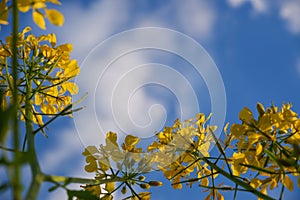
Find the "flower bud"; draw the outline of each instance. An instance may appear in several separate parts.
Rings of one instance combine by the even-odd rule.
[[[143,181],[145,180],[145,176],[140,176],[139,175],[138,180]]]
[[[126,194],[127,190],[126,186],[124,186],[121,190],[121,192],[122,194]]]
[[[146,183],[147,184],[140,184],[140,186],[142,189],[146,189],[146,190],[150,189],[151,186],[150,185]]]
[[[259,116],[263,116],[263,115],[265,112],[265,110],[262,104],[258,102],[257,106],[257,110],[259,114]]]
[[[163,185],[162,182],[158,181],[149,181],[148,185],[149,184],[151,186],[162,186]]]

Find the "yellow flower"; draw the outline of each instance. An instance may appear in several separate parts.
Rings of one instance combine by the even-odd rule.
[[[110,182],[105,185],[105,190],[109,193],[110,193],[114,190],[115,186],[115,183],[114,182]]]
[[[62,26],[64,22],[64,16],[58,11],[54,9],[47,9],[47,4],[50,3],[60,5],[61,3],[57,0],[33,0],[35,1],[29,0],[21,0],[17,2],[18,10],[25,13],[32,9],[32,16],[33,20],[37,26],[38,25],[41,29],[46,29],[45,17],[49,20],[51,24],[59,26]],[[8,0],[2,0],[0,3],[0,24],[7,25],[8,23],[8,14],[9,16],[8,8],[7,4],[11,1]]]
[[[246,158],[245,154],[239,152],[237,153],[234,152],[232,158],[233,162],[232,167],[232,171],[233,175],[238,176],[240,176],[240,174],[243,174],[247,172],[248,168],[240,164],[249,164]]]
[[[290,173],[295,176],[299,176],[298,167],[298,163],[299,153],[293,153],[296,152],[300,152],[298,144],[300,140],[300,124],[298,116],[295,112],[291,110],[291,104],[283,104],[282,108],[276,107],[273,105],[265,110],[265,108],[259,103],[257,104],[258,115],[257,121],[254,117],[252,113],[248,108],[244,108],[240,113],[241,124],[233,124],[231,127],[231,132],[229,138],[233,137],[238,140],[228,140],[233,143],[234,143],[237,148],[230,159],[231,167],[234,175],[239,176],[244,173],[246,173],[248,168],[255,172],[258,172],[258,176],[249,181],[252,187],[260,189],[262,193],[267,193],[267,188],[273,189],[277,187],[280,181],[284,186],[290,190],[293,190],[294,184],[288,175]]]
[[[3,0],[0,2],[0,24],[7,25],[8,23],[8,8],[6,4],[6,2],[7,1]]]
[[[76,60],[70,60],[70,54],[72,50],[72,44],[64,44],[56,47],[56,37],[54,33],[37,37],[30,33],[31,29],[28,25],[18,35],[18,42],[17,40],[18,52],[17,57],[20,64],[18,85],[24,85],[24,89],[20,86],[20,90],[24,90],[28,79],[24,77],[31,77],[34,94],[31,100],[33,99],[35,116],[33,121],[41,125],[43,120],[42,118],[47,116],[50,117],[64,110],[69,105],[72,103],[71,96],[78,93],[78,87],[72,80],[79,72],[79,67]],[[0,44],[0,62],[4,62],[11,57],[12,36],[6,37],[6,44]],[[7,86],[5,92],[7,98],[11,88],[12,81],[9,74],[8,79],[2,80],[1,85]],[[24,93],[20,93],[20,106],[23,107],[25,98]],[[39,4],[36,0],[34,6],[40,7],[43,4]],[[27,1],[24,1],[21,6],[25,7]],[[46,3],[44,1],[39,3]],[[3,69],[1,67],[1,74]],[[41,115],[41,113],[45,114],[47,115]]]
[[[294,185],[293,182],[288,175],[282,175],[284,176],[281,180],[282,184],[291,191],[294,189]]]
[[[248,124],[254,123],[253,122],[254,118],[252,113],[250,109],[246,107],[245,107],[240,111],[239,116],[239,118],[244,122]]]
[[[128,135],[125,137],[125,141],[122,147],[123,147],[123,149],[128,151],[131,152],[137,152],[135,146],[139,143],[140,139],[140,138],[130,135]]]

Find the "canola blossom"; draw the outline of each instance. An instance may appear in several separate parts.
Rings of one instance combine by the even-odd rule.
[[[55,119],[59,116],[66,115],[72,116],[73,108],[71,96],[78,93],[78,87],[72,80],[78,75],[80,71],[77,61],[71,58],[72,44],[57,45],[55,34],[36,36],[31,32],[31,27],[27,26],[19,34],[16,28],[13,34],[0,43],[0,147],[3,152],[0,159],[0,164],[13,172],[7,186],[1,182],[1,188],[11,187],[15,199],[21,199],[22,188],[20,168],[27,163],[31,169],[31,183],[25,199],[36,199],[42,182],[50,182],[54,185],[49,191],[59,188],[64,189],[70,199],[92,199],[112,200],[118,190],[124,199],[139,200],[151,200],[150,188],[162,186],[162,181],[152,180],[149,172],[154,171],[161,172],[170,183],[174,189],[181,189],[185,186],[192,187],[196,185],[203,189],[206,194],[205,200],[224,200],[224,191],[232,191],[236,197],[237,192],[246,192],[254,194],[258,199],[282,199],[285,188],[291,191],[300,187],[300,119],[297,113],[292,110],[291,104],[284,104],[280,107],[272,106],[265,108],[261,103],[257,103],[257,116],[247,107],[243,108],[239,114],[240,123],[224,126],[225,136],[222,141],[213,134],[217,127],[209,124],[211,115],[206,116],[202,113],[197,114],[194,118],[183,121],[176,119],[172,127],[166,127],[154,135],[154,139],[146,146],[142,144],[139,137],[127,135],[119,145],[117,133],[111,132],[106,133],[105,143],[98,146],[88,146],[82,154],[86,160],[85,171],[95,175],[94,179],[58,176],[45,174],[40,168],[34,141],[35,133],[41,131],[45,134],[44,129]],[[64,17],[58,10],[48,7],[49,4],[60,5],[59,0],[21,0],[17,1],[4,0],[0,1],[0,25],[8,25],[14,15],[10,16],[10,11],[30,12],[34,23],[41,29],[46,29],[46,20],[57,26],[62,26],[64,22]],[[10,121],[25,120],[26,137],[21,151],[18,144],[19,136],[18,127],[9,129]],[[6,138],[13,131],[14,149],[6,148]],[[279,197],[273,197],[267,193],[280,187]],[[81,184],[76,191],[67,186],[72,183]],[[10,160],[5,151],[11,151],[14,155]],[[32,124],[36,124],[38,127],[34,132]],[[213,143],[216,151],[210,152]],[[137,187],[143,191],[136,192]],[[27,149],[23,146],[27,141]],[[12,71],[17,70],[17,76]]]
[[[241,124],[233,124],[230,130],[231,132],[227,139],[230,140],[234,148],[234,152],[231,158],[230,157],[233,175],[240,176],[250,171],[255,172],[251,177],[247,176],[250,184],[253,188],[261,190],[266,195],[268,190],[272,190],[277,187],[282,183],[284,187],[291,191],[294,189],[294,183],[291,178],[292,175],[298,177],[298,187],[300,187],[299,165],[300,149],[300,120],[297,113],[294,112],[291,108],[291,104],[283,104],[281,109],[273,105],[265,110],[262,104],[258,103],[257,106],[258,117],[256,119],[250,109],[246,107],[240,111],[239,117],[242,122]]]
[[[201,113],[194,118],[181,122],[177,119],[172,127],[166,127],[160,132],[155,135],[156,140],[143,149],[136,146],[141,138],[129,135],[124,139],[124,143],[120,146],[117,141],[117,134],[112,132],[106,134],[106,144],[99,147],[91,146],[87,147],[83,153],[87,163],[85,170],[90,173],[96,173],[96,179],[101,178],[106,180],[111,179],[121,183],[103,187],[99,185],[93,186],[96,195],[104,199],[111,195],[120,187],[122,193],[126,194],[126,187],[133,191],[133,186],[137,185],[146,190],[150,188],[150,184],[139,178],[152,170],[160,170],[171,183],[174,189],[182,189],[184,184],[190,187],[195,183],[207,193],[206,200],[211,199],[224,200],[223,191],[244,191],[252,192],[257,195],[259,200],[267,197],[267,192],[280,186],[292,191],[295,185],[290,176],[298,176],[298,187],[300,187],[299,165],[300,147],[300,118],[291,108],[291,104],[284,104],[279,108],[273,105],[269,108],[265,109],[262,104],[258,103],[257,108],[258,115],[257,120],[249,108],[242,109],[239,115],[242,124],[231,124],[230,133],[227,133],[228,123],[223,130],[227,134],[224,141],[218,140],[213,133],[217,128],[208,124],[210,116],[206,117]],[[219,154],[215,155],[208,152],[213,141],[219,150]],[[141,197],[138,194],[131,192],[130,199],[149,199]],[[218,178],[223,175],[229,179],[228,183],[219,182]],[[230,181],[241,185],[230,185]]]
[[[17,46],[18,50],[17,59],[18,57],[18,68],[19,78],[17,81],[19,93],[18,95],[19,113],[21,119],[24,120],[25,116],[24,115],[25,110],[24,106],[25,102],[26,89],[28,82],[32,82],[32,92],[30,98],[32,102],[33,122],[41,126],[44,124],[43,117],[47,116],[50,117],[61,113],[65,108],[71,104],[71,95],[78,94],[78,87],[72,80],[80,71],[77,61],[70,58],[70,54],[72,51],[72,45],[68,44],[56,45],[56,35],[54,34],[42,35],[37,37],[30,33],[31,27],[27,27],[18,34]],[[13,78],[11,74],[11,66],[7,63],[12,55],[12,37],[8,36],[5,42],[1,41],[0,52],[0,81],[2,93],[1,97],[2,109],[6,109],[10,103],[12,105],[12,86]],[[71,112],[67,114],[71,116]]]
[[[32,18],[35,24],[39,27],[44,30],[46,29],[46,24],[45,19],[48,19],[51,24],[59,26],[62,26],[64,22],[64,16],[58,10],[54,9],[48,9],[47,6],[48,3],[59,5],[62,4],[57,0],[21,0],[17,2],[17,6],[19,11],[24,13],[28,12],[32,9]],[[3,0],[0,3],[0,24],[7,25],[9,20],[9,7],[11,7],[11,1]]]

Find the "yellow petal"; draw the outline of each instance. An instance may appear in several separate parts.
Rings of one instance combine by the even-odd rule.
[[[204,186],[208,186],[209,185],[209,181],[208,178],[203,178],[201,181],[201,185]]]
[[[57,110],[55,106],[54,105],[50,105],[42,103],[41,106],[41,108],[40,108],[43,113],[46,114],[56,114],[57,112]]]
[[[168,132],[160,132],[157,137],[158,137],[158,138],[161,143],[168,144],[172,139],[172,134]]]
[[[278,182],[277,182],[276,178],[272,178],[270,185],[270,190],[272,190],[278,186]]]
[[[254,118],[252,113],[250,109],[246,107],[245,107],[240,111],[239,116],[239,118],[243,121],[247,123],[251,123],[252,122]]]
[[[47,0],[50,2],[54,4],[61,5],[61,4],[62,3],[57,0]]]
[[[148,192],[140,192],[138,195],[141,200],[150,200],[150,194],[152,193]]]
[[[56,44],[56,35],[53,33],[51,33],[47,36],[49,36],[49,41],[53,48]]]
[[[54,9],[45,9],[45,14],[46,12],[47,17],[49,20],[51,24],[59,26],[62,26],[64,22],[64,16],[58,11]]]
[[[257,125],[260,130],[264,132],[266,132],[272,130],[272,125],[270,115],[266,114],[264,114],[259,120],[258,125]]]
[[[29,11],[31,6],[30,6],[32,2],[32,0],[21,0],[23,1],[18,1],[18,7],[19,11],[23,12],[27,12]]]
[[[96,172],[97,170],[97,164],[95,160],[94,156],[87,156],[86,158],[86,162],[89,163],[85,166],[85,170],[88,172]]]
[[[130,135],[127,135],[125,139],[125,145],[128,146],[135,146],[140,140],[140,138]]]
[[[217,199],[220,200],[224,200],[224,196],[220,193],[218,191],[217,195]]]
[[[84,153],[83,151],[82,155],[87,156],[92,155],[90,154],[98,153],[99,152],[97,148],[94,146],[88,146],[87,148],[86,146]]]
[[[115,186],[114,182],[110,182],[105,185],[105,190],[109,193],[110,193],[114,190]]]
[[[8,9],[6,5],[6,1],[4,0],[2,0],[0,4],[0,24],[2,24],[7,25],[8,23]]]
[[[65,90],[67,90],[73,95],[77,94],[79,89],[78,90],[78,85],[77,87],[76,83],[70,82],[66,82],[61,85],[64,94]]]
[[[78,64],[76,60],[73,60],[66,66],[65,71],[64,73],[66,77],[73,77],[79,74],[80,70],[80,67],[79,69]]]
[[[109,162],[106,158],[102,158],[98,160],[98,162],[99,166],[102,171],[106,171],[110,169],[110,167],[111,167]]]
[[[46,8],[46,4],[43,2],[35,2],[32,7],[34,8],[32,9],[39,9]]]
[[[36,24],[42,29],[44,30],[46,29],[46,25],[45,22],[44,17],[41,13],[34,10],[32,13],[33,20],[35,23]]]
[[[155,140],[153,143],[148,146],[147,150],[148,152],[151,151],[156,150],[159,146],[159,145]]]
[[[231,166],[232,170],[232,174],[235,176],[240,176],[240,172],[239,168],[234,165]]]
[[[256,148],[256,154],[257,156],[262,152],[263,148],[261,144],[259,143],[257,143]]]
[[[285,175],[282,181],[283,185],[288,189],[291,191],[294,189],[294,185],[292,181],[289,177],[290,176]]]
[[[87,191],[89,191],[96,196],[100,196],[101,194],[101,189],[100,185],[88,185],[84,187]]]
[[[251,188],[252,186],[255,190],[256,189],[262,184],[261,180],[257,178],[253,178],[250,182]]]
[[[105,194],[102,198],[101,196],[101,200],[113,200],[113,196],[111,195],[109,195]]]
[[[174,184],[172,185],[173,189],[182,189],[182,184]]]
[[[71,52],[73,47],[72,48],[72,44],[61,44],[63,45],[59,45],[58,48],[62,50],[62,51]]]
[[[113,144],[118,146],[117,141],[117,134],[113,132],[108,132],[106,135],[106,144],[109,145],[112,143]]]
[[[41,125],[40,126],[44,125],[42,118],[42,115],[35,115],[33,119],[34,123]]]
[[[230,129],[231,133],[232,134],[237,138],[238,138],[242,135],[243,135],[245,131],[245,127],[243,125],[237,124],[233,124]]]
[[[25,33],[27,33],[33,29],[29,26],[27,26],[22,30],[21,35],[23,35],[24,38]]]
[[[39,94],[36,94],[35,97],[35,105],[39,105],[44,102],[43,101],[43,100]]]
[[[210,192],[205,198],[204,200],[210,200],[211,198],[210,197],[212,196]]]

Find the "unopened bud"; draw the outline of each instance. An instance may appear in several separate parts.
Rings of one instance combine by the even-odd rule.
[[[124,186],[121,191],[122,194],[126,194],[127,191],[126,186]]]
[[[263,116],[263,115],[265,112],[265,110],[262,104],[258,102],[257,106],[257,110],[259,114],[259,116]]]
[[[140,184],[140,186],[142,189],[146,189],[146,190],[150,189],[151,186],[150,185],[146,183],[147,184]]]
[[[138,180],[143,181],[145,180],[145,176],[140,176],[139,175]]]
[[[163,185],[162,182],[158,181],[149,181],[149,185],[152,186],[162,186]]]

